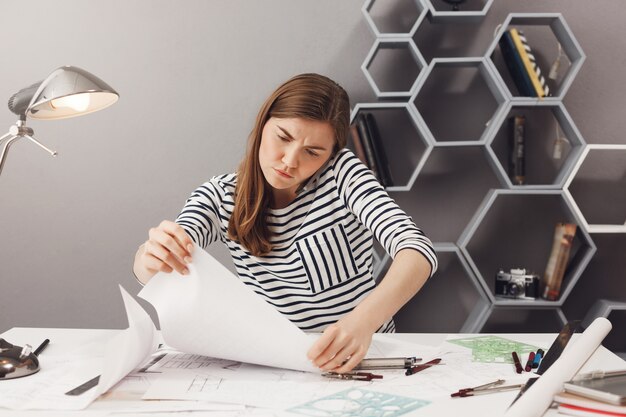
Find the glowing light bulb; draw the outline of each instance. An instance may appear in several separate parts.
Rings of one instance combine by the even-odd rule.
[[[84,111],[89,107],[90,101],[90,93],[82,93],[51,100],[50,104],[54,108],[70,108],[76,111],[80,112]]]

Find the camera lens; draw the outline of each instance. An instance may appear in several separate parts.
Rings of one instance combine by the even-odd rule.
[[[522,292],[523,290],[522,286],[518,283],[509,283],[507,286],[507,291],[508,295],[515,297],[519,296]]]

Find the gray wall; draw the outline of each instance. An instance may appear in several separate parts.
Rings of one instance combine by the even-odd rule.
[[[247,1],[242,0],[132,1],[85,2],[80,0],[30,1],[4,0],[0,6],[3,64],[0,68],[0,97],[9,98],[15,91],[43,78],[56,67],[69,64],[82,67],[104,79],[122,95],[118,103],[105,111],[65,121],[29,122],[39,140],[60,153],[55,160],[26,140],[12,147],[0,181],[0,332],[15,326],[86,327],[123,328],[126,324],[117,283],[135,294],[139,289],[130,270],[137,246],[146,239],[149,227],[176,216],[189,193],[210,176],[234,170],[243,152],[245,141],[258,107],[277,84],[299,72],[318,72],[328,75],[347,88],[353,103],[372,101],[374,96],[359,68],[374,39],[361,14],[362,0],[328,0],[306,1],[283,0]],[[579,0],[529,1],[497,0],[480,28],[466,27],[472,35],[451,46],[455,55],[483,55],[495,26],[510,12],[562,12],[588,57],[564,102],[587,143],[622,143],[624,82],[623,77],[626,55],[623,3],[615,0]],[[594,297],[626,290],[623,279],[600,284],[585,276],[578,287],[596,291],[593,297],[572,293],[576,313],[587,309]],[[608,275],[621,261],[625,238],[604,238],[602,262],[593,264],[594,274]],[[444,38],[441,27],[426,27],[420,36],[426,44],[417,46],[427,51]],[[228,266],[232,265],[224,248],[214,247],[210,251]],[[0,111],[0,121],[8,128],[16,119],[7,109]]]

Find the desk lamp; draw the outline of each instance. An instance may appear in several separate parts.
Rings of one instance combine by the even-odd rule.
[[[84,70],[73,66],[64,66],[55,70],[44,80],[22,89],[9,98],[8,108],[20,118],[15,125],[11,126],[8,133],[0,138],[2,149],[0,155],[0,173],[1,173],[9,147],[20,138],[26,138],[56,157],[56,152],[47,148],[33,137],[33,130],[26,126],[26,118],[48,120],[63,119],[90,113],[106,108],[116,102],[119,97],[118,93],[99,78]]]

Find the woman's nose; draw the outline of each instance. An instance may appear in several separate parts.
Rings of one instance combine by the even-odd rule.
[[[282,161],[287,167],[292,168],[296,168],[297,166],[297,150],[295,147],[291,147],[287,149],[286,149],[283,156]]]

